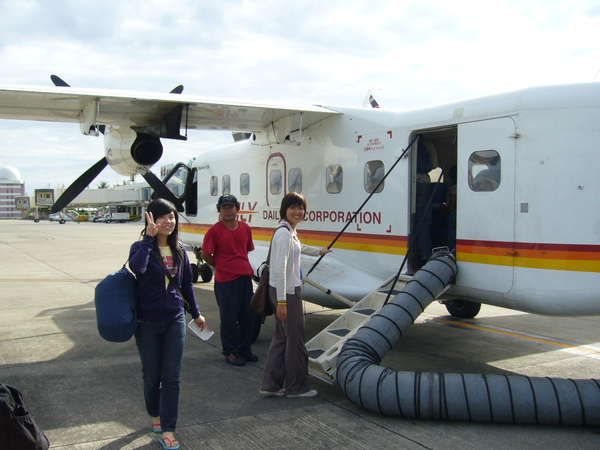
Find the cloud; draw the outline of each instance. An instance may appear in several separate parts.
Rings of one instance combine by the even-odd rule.
[[[187,94],[258,101],[348,106],[360,106],[368,89],[375,88],[378,101],[384,107],[409,108],[541,84],[591,81],[600,71],[600,50],[597,45],[600,22],[600,8],[594,0],[527,0],[500,0],[493,2],[429,0],[347,0],[284,2],[277,0],[178,0],[175,8],[172,1],[106,0],[102,2],[64,0],[60,2],[0,0],[0,60],[3,64],[0,85],[50,85],[49,74],[57,74],[73,86],[81,87],[165,92],[182,83]],[[31,187],[30,175],[53,184],[60,182],[67,184],[102,156],[102,140],[81,136],[76,126],[0,121],[0,165],[15,165]],[[184,161],[207,145],[224,143],[226,136],[192,132],[188,143],[165,143],[164,162]]]

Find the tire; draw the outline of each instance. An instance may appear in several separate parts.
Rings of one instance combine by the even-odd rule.
[[[195,263],[191,263],[192,277],[192,281],[193,283],[197,283],[199,278],[199,272],[198,265]]]
[[[207,283],[211,281],[213,276],[213,274],[211,266],[206,263],[203,263],[199,268],[199,274],[201,279],[203,283]]]
[[[462,318],[470,319],[475,317],[479,312],[481,308],[481,303],[473,302],[460,299],[454,299],[444,302],[447,310],[452,316]]]
[[[66,220],[64,219],[62,219],[58,222],[61,224],[65,224],[66,222]]]

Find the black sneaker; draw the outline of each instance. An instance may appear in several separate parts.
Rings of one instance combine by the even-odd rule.
[[[257,356],[252,353],[248,353],[250,354],[246,354],[242,355],[246,362],[256,362],[259,360],[258,356]]]
[[[244,366],[246,363],[246,359],[242,357],[241,357],[235,352],[230,352],[225,358],[226,362],[235,366]]]

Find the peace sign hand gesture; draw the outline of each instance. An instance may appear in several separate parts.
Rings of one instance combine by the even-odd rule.
[[[149,236],[154,237],[157,235],[160,225],[156,224],[154,220],[153,214],[146,211],[145,214],[147,224],[146,229],[146,234]]]

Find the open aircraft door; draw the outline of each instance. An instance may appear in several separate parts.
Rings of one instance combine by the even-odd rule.
[[[515,212],[515,123],[510,117],[460,124],[458,130],[457,237],[457,260],[461,263],[456,285],[465,286],[499,292],[508,292],[513,284]]]

